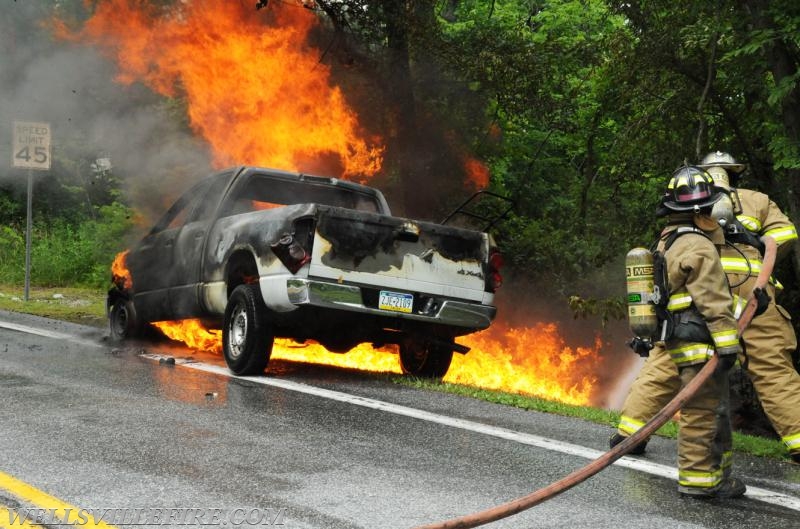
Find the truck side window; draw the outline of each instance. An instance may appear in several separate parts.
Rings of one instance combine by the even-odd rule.
[[[219,201],[219,197],[223,194],[228,184],[233,173],[227,172],[212,176],[209,187],[204,192],[200,193],[200,197],[195,206],[188,221],[189,222],[204,220],[210,220],[214,214],[214,210]]]
[[[180,197],[152,229],[150,233],[153,234],[169,229],[173,229],[183,225],[191,210],[192,202],[192,198],[197,196],[193,194],[194,189]]]
[[[151,234],[170,229],[178,229],[187,223],[198,219],[209,218],[213,213],[213,209],[217,202],[217,198],[223,191],[232,173],[228,172],[215,175],[202,180],[181,196],[152,229]]]

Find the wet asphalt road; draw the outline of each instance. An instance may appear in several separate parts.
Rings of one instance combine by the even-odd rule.
[[[147,343],[122,347],[108,342],[104,330],[0,311],[0,470],[70,504],[84,508],[167,508],[274,509],[285,528],[409,528],[482,510],[532,492],[586,464],[588,459],[371,407],[153,360],[142,356],[142,351],[222,365],[220,359],[199,355],[172,345]],[[680,498],[671,479],[615,466],[530,511],[485,526],[492,528],[800,528],[800,511],[748,498],[730,502],[702,501]],[[552,415],[536,413],[395,385],[374,374],[319,366],[273,362],[267,378],[279,382],[296,383],[482,424],[604,451],[610,428]],[[779,492],[800,501],[800,467],[754,457],[736,456],[735,469],[749,485]],[[674,466],[675,442],[658,438],[650,443],[645,460]],[[0,505],[13,506],[14,495],[0,489]]]

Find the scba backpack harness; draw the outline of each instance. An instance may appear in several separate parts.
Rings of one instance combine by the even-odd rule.
[[[638,247],[631,250],[626,256],[626,271],[629,325],[635,337],[627,343],[638,355],[646,357],[657,341],[665,341],[672,338],[688,341],[714,344],[704,319],[695,306],[691,303],[684,309],[673,311],[669,310],[671,295],[668,287],[667,266],[665,254],[679,236],[694,233],[710,239],[707,234],[698,228],[683,226],[660,238],[649,249]],[[665,238],[664,250],[657,250],[658,243]]]

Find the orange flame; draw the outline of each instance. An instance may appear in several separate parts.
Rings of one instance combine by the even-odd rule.
[[[129,250],[125,250],[116,255],[111,267],[112,273],[112,282],[119,286],[120,288],[129,289],[132,287],[132,278],[127,266],[126,261]]]
[[[184,320],[155,322],[152,324],[170,338],[184,343],[191,348],[218,353],[221,353],[221,345],[222,331],[214,330],[207,329],[199,320],[189,319]]]
[[[490,172],[487,166],[482,162],[477,159],[467,155],[464,158],[464,167],[467,177],[467,183],[478,189],[484,189],[489,186]]]
[[[320,62],[322,52],[307,45],[307,37],[318,21],[310,10],[273,3],[268,10],[256,11],[252,3],[211,0],[173,3],[166,9],[136,0],[99,0],[94,3],[94,13],[81,30],[73,32],[61,21],[53,21],[54,30],[61,38],[93,44],[116,59],[120,69],[117,80],[127,85],[139,80],[159,93],[170,97],[185,95],[191,127],[211,144],[216,167],[237,164],[252,164],[294,170],[335,158],[342,176],[373,176],[381,168],[383,147],[362,137],[356,114],[348,105],[340,89],[330,84],[330,67]]]
[[[601,345],[598,339],[592,348],[572,348],[566,345],[555,322],[522,328],[505,328],[499,325],[482,332],[459,339],[473,349],[466,355],[455,354],[452,366],[443,381],[486,389],[525,394],[577,405],[591,404],[596,397]],[[318,343],[299,346],[292,340],[275,340],[272,358],[389,373],[402,373],[399,360],[394,347],[375,349],[367,344],[361,344],[345,354],[330,353]],[[221,331],[207,331],[196,319],[174,322],[159,322],[155,324],[167,337],[181,341],[194,348],[221,354]]]
[[[166,6],[134,0],[89,0],[94,14],[80,30],[72,32],[61,20],[53,23],[59,37],[93,44],[114,58],[119,66],[118,82],[128,84],[140,81],[162,95],[184,98],[191,127],[211,144],[215,165],[250,164],[298,170],[334,159],[341,176],[367,178],[381,170],[383,148],[379,139],[365,138],[356,116],[339,89],[331,84],[331,70],[320,62],[321,52],[307,45],[308,34],[317,24],[312,12],[271,1],[269,10],[255,11],[252,3],[210,0],[171,3]],[[564,343],[555,324],[539,324],[529,328],[504,328],[497,324],[489,330],[459,340],[473,348],[466,356],[456,354],[445,381],[527,394],[578,404],[589,403],[595,396],[599,343],[593,349],[571,348]],[[272,357],[400,374],[398,355],[363,344],[343,355],[330,353],[318,344],[299,346],[288,340],[276,340]],[[195,320],[155,323],[166,335],[201,350],[221,352],[221,332],[207,329]],[[485,188],[490,174],[485,165],[467,154],[463,158],[469,185]],[[132,283],[123,252],[114,260],[113,273],[129,289]]]
[[[443,381],[489,389],[530,395],[571,404],[581,405],[591,403],[596,396],[602,342],[597,338],[592,348],[569,348],[562,337],[556,323],[538,323],[531,327],[512,328],[496,322],[493,327],[481,332],[463,337],[459,341],[472,348],[467,355],[454,355],[453,363]]]

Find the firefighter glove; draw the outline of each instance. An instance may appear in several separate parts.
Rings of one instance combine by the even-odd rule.
[[[757,307],[754,316],[762,315],[766,310],[771,300],[771,298],[763,288],[757,287],[753,289],[753,295],[757,302]]]
[[[650,352],[654,346],[652,342],[647,339],[643,339],[637,336],[628,342],[627,341],[627,345],[632,348],[635,353],[642,357],[648,357]]]

